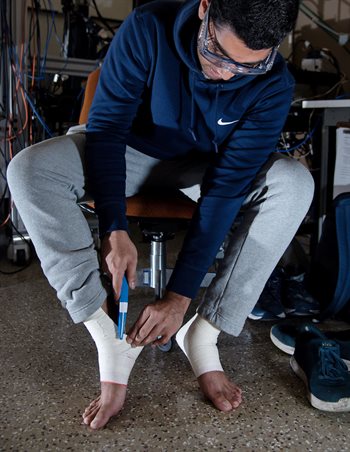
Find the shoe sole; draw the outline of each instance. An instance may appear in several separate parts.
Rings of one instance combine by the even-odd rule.
[[[287,316],[288,315],[289,315],[297,317],[309,317],[314,315],[318,315],[319,313],[319,311],[315,310],[310,310],[306,312],[305,310],[305,312],[294,310],[295,311],[290,311],[286,309]]]
[[[295,347],[286,345],[286,344],[281,341],[275,336],[273,335],[271,329],[270,331],[270,338],[274,345],[282,351],[290,355],[293,355],[295,350]],[[343,361],[346,365],[349,371],[350,371],[350,360],[345,360],[347,359],[342,358]]]
[[[307,392],[307,396],[311,405],[315,408],[323,411],[334,412],[346,412],[350,411],[350,398],[343,398],[336,402],[329,402],[322,400],[318,398],[310,392],[308,384],[308,380],[306,375],[293,356],[292,356],[290,360],[290,364],[292,369],[295,373],[304,383],[306,387]]]
[[[274,345],[281,350],[286,353],[290,355],[292,355],[294,354],[294,350],[295,348],[291,346],[289,346],[285,344],[272,334],[272,331],[270,331],[270,338]]]
[[[286,318],[285,314],[277,314],[279,315],[269,314],[269,315],[264,317],[264,315],[257,315],[253,313],[250,313],[248,316],[249,319],[254,320],[273,321],[275,321],[279,319],[284,319]]]
[[[261,316],[250,313],[248,316],[249,319],[254,320],[260,320],[264,317],[262,316]]]

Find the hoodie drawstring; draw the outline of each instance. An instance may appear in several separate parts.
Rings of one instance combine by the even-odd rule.
[[[195,92],[196,86],[195,81],[195,77],[194,73],[191,73],[190,81],[191,87],[191,109],[190,122],[190,126],[188,130],[192,137],[195,142],[199,141],[198,140],[195,130],[196,117],[195,96]],[[217,121],[218,111],[219,98],[221,85],[217,83],[216,87],[215,100],[215,104],[214,108],[215,114],[214,118],[215,118],[214,138],[212,139],[212,143],[214,147],[215,153],[219,153],[218,136],[218,125]]]
[[[218,104],[220,89],[219,90],[220,86],[218,83],[216,86],[215,105],[215,132],[214,137],[212,141],[215,151],[215,153],[218,153],[219,152],[218,147],[218,142],[217,144],[218,136],[218,124],[217,122]]]
[[[194,129],[195,125],[195,103],[194,99],[195,89],[194,75],[192,71],[191,72],[190,82],[191,86],[191,111],[190,126],[188,130],[192,137],[195,142],[197,142],[197,137]]]

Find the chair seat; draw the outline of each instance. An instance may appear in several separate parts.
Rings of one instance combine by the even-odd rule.
[[[144,194],[137,194],[127,198],[127,217],[169,219],[190,220],[194,213],[196,207],[196,203],[188,198],[177,196],[167,196]],[[88,205],[94,209],[94,203],[89,201]]]
[[[196,203],[189,199],[180,197],[175,197],[157,196],[145,194],[138,194],[131,197],[127,198],[127,216],[130,217],[153,218],[161,218],[190,220],[194,213],[196,207]]]

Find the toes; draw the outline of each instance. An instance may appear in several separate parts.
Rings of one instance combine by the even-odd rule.
[[[221,393],[216,395],[211,399],[211,400],[215,407],[221,411],[226,412],[228,412],[232,410],[233,408],[233,406],[227,398]]]
[[[88,407],[85,411],[84,410],[83,417],[86,417],[90,415],[91,413],[96,412],[97,409],[98,411],[99,405],[96,405],[92,407]]]
[[[239,394],[230,394],[228,398],[233,408],[238,408],[242,401],[241,395]]]
[[[95,410],[95,408],[100,406],[100,398],[96,399],[92,402],[91,402],[89,406],[84,410],[83,417],[89,415],[89,413],[93,410]]]
[[[242,400],[242,393],[241,389],[234,385],[230,385],[230,386],[224,393],[225,397],[228,399],[231,404],[233,408],[236,408],[241,404]]]
[[[241,389],[229,380],[223,372],[209,372],[201,375],[198,379],[200,387],[204,394],[213,404],[219,411],[228,412],[236,408],[242,403],[242,393]]]
[[[88,406],[85,410],[85,412],[98,404],[100,401],[101,396],[99,396],[99,397],[93,400]]]
[[[111,416],[110,415],[107,411],[102,408],[101,408],[93,419],[90,424],[90,428],[94,429],[95,430],[99,429],[105,426],[109,420]]]
[[[91,424],[96,416],[99,410],[99,407],[96,407],[87,414],[85,415],[84,413],[83,420],[84,424],[88,425],[92,425]]]
[[[83,420],[84,424],[88,425],[95,430],[99,429],[105,426],[111,417],[119,413],[123,406],[126,394],[126,386],[114,383],[106,382],[101,382],[101,396],[95,399],[85,410],[83,414]]]
[[[234,390],[227,390],[221,391],[215,394],[210,398],[215,407],[222,411],[227,412],[232,410],[238,408],[242,401],[241,391],[235,388]]]

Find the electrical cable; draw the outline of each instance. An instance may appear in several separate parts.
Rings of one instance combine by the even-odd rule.
[[[60,49],[61,53],[63,53],[64,45],[61,39],[58,34],[56,26],[55,18],[55,14],[56,14],[52,4],[52,0],[48,0],[49,7],[51,12],[51,19],[53,27],[55,34],[56,41],[58,42]]]
[[[100,20],[107,28],[112,34],[113,35],[115,34],[115,30],[109,25],[107,20],[104,18],[100,12],[98,7],[96,3],[96,0],[92,0],[93,5]]]
[[[337,41],[339,45],[343,46],[348,43],[350,37],[348,33],[340,33],[332,28],[321,18],[318,15],[302,2],[300,5],[300,10],[313,22],[323,30],[330,36]]]
[[[44,52],[39,62],[40,70],[40,78],[44,79],[43,74],[45,74],[46,64],[47,55],[48,51],[48,46],[51,39],[53,28],[53,23],[49,21],[49,17],[46,13],[46,38],[44,48]],[[47,10],[46,0],[43,0],[45,10],[46,8]]]
[[[294,100],[291,104],[291,106],[293,106],[305,100],[311,100],[319,98],[324,98],[333,91],[338,88],[338,89],[343,85],[347,83],[348,83],[349,80],[346,78],[344,74],[342,74],[343,76],[344,77],[340,80],[334,85],[329,89],[327,91],[317,95],[309,97],[301,98]]]
[[[307,134],[304,139],[292,147],[287,149],[288,148],[283,149],[281,148],[277,148],[277,151],[280,152],[290,152],[300,148],[310,140],[311,140],[312,137],[317,129],[317,126],[315,126],[312,130],[311,132],[307,133]]]
[[[41,76],[40,71],[41,51],[41,38],[40,17],[40,4],[39,0],[34,0],[34,5],[36,17],[37,24],[36,29],[36,39],[37,51],[36,60],[38,63],[37,69],[38,73],[38,76]]]
[[[17,80],[21,85],[25,99],[29,104],[33,112],[37,118],[48,135],[50,137],[54,136],[53,135],[51,131],[41,116],[38,112],[27,90],[25,89],[23,81],[21,72],[16,71],[14,67],[15,66],[13,66],[15,76],[16,76]],[[32,73],[36,72],[35,71],[35,58],[33,57],[32,69]],[[33,88],[34,78],[34,76],[32,82],[32,87],[30,88]]]
[[[311,128],[312,117],[313,117],[315,110],[312,110],[309,116],[309,121],[308,119],[309,124],[308,129],[309,127],[309,132],[305,135],[303,139],[291,147],[288,147],[285,139],[282,133],[282,140],[285,145],[284,148],[277,148],[276,150],[279,152],[285,152],[293,158],[300,160],[301,158],[305,158],[310,154],[312,154],[312,138],[314,134],[321,124],[321,119],[322,118],[318,117],[312,129]],[[306,152],[301,152],[302,148],[310,141],[310,146],[309,150],[305,153]],[[291,153],[296,150],[299,150],[301,153],[301,155],[297,157]]]
[[[9,130],[9,120],[11,113],[11,106],[13,99],[10,99],[8,95],[10,82],[9,77],[10,70],[9,69],[9,48],[11,44],[10,39],[11,25],[11,21],[7,22],[7,17],[11,18],[12,13],[11,8],[11,4],[7,5],[6,2],[1,2],[0,11],[0,26],[2,37],[0,43],[1,65],[0,69],[1,83],[3,86],[3,91],[7,95],[2,99],[4,103],[2,106],[4,121],[3,128],[5,135],[2,141],[5,146],[9,146],[6,140],[6,131]],[[5,198],[8,192],[7,182],[5,178],[5,187],[0,199],[0,206],[5,207]],[[4,218],[1,225],[8,223],[9,213],[4,208]],[[5,168],[7,168],[8,161],[5,153],[1,147],[1,154],[4,160]],[[2,170],[1,172],[2,177],[4,177]]]
[[[13,41],[12,28],[12,16],[15,12],[18,18],[18,11],[13,11],[12,1],[1,1],[0,10],[0,27],[2,38],[0,42],[0,81],[2,85],[2,92],[7,94],[1,100],[1,115],[3,119],[2,127],[5,132],[3,142],[5,146],[4,151],[1,147],[1,154],[3,161],[0,172],[0,176],[6,182],[0,196],[0,204],[2,217],[0,227],[9,225],[12,231],[29,246],[32,246],[11,220],[12,204],[6,177],[5,171],[15,151],[22,149],[26,146],[25,132],[34,124],[29,113],[29,108],[47,134],[51,136],[51,132],[41,116],[35,104],[37,95],[41,89],[38,83],[44,77],[48,45],[52,35],[53,25],[47,19],[46,26],[47,33],[43,55],[41,45],[42,34],[40,28],[40,4],[39,0],[32,0],[32,6],[29,24],[29,38],[26,44],[16,42],[16,46]],[[29,90],[27,90],[23,81],[27,74],[28,65],[23,62],[28,59],[31,63],[31,74]],[[29,266],[31,261],[29,260],[26,265],[17,270],[9,272],[1,270],[2,274],[13,274],[23,270]],[[23,14],[27,13],[23,9]],[[8,204],[4,202],[8,200]]]

